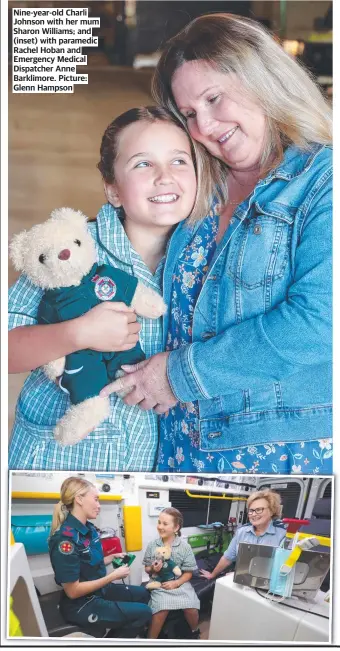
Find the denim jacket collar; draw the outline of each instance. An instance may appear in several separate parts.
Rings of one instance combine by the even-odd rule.
[[[260,184],[267,184],[274,178],[279,178],[289,180],[298,176],[309,169],[313,163],[314,159],[325,146],[323,145],[312,143],[307,151],[293,145],[287,148],[284,153],[283,159],[276,168],[271,171]]]

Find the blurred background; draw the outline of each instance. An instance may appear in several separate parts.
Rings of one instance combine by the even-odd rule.
[[[80,209],[91,218],[95,217],[104,199],[100,175],[96,168],[102,134],[112,119],[131,107],[152,103],[150,88],[152,74],[164,42],[197,16],[215,12],[229,12],[250,17],[264,24],[282,43],[287,52],[301,60],[312,72],[330,101],[332,96],[332,3],[324,0],[256,0],[252,1],[196,0],[125,0],[84,2],[80,1],[56,2],[32,0],[8,2],[9,66],[9,236],[46,219],[53,208],[64,206]],[[100,18],[100,28],[92,31],[99,40],[99,48],[83,48],[83,53],[88,55],[88,66],[77,66],[77,73],[86,72],[90,76],[88,85],[75,85],[73,94],[11,94],[12,8],[13,8],[49,8],[88,7],[89,16]],[[16,400],[25,376],[12,374],[9,379],[9,419],[11,428]],[[9,267],[9,284],[13,283],[17,277],[15,271]]]

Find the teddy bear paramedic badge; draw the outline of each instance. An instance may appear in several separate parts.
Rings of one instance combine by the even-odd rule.
[[[97,274],[91,279],[95,284],[94,290],[96,295],[99,300],[104,301],[110,301],[115,296],[117,289],[116,283],[110,278],[106,276],[102,277]]]

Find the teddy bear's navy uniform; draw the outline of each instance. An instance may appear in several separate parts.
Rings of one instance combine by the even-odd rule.
[[[123,302],[129,306],[133,298],[138,283],[138,279],[119,269],[108,266],[94,264],[89,273],[83,278],[80,286],[73,286],[46,291],[41,301],[38,312],[38,319],[39,323],[49,324],[61,322],[79,317],[103,301]],[[117,370],[124,364],[133,364],[146,359],[138,341],[133,349],[119,353],[103,353],[88,349],[75,352],[66,356],[65,368],[59,384],[62,389],[70,394],[70,399],[73,404],[78,404],[87,399],[98,395],[102,388],[115,379]]]
[[[177,564],[171,559],[167,559],[169,560],[164,560],[162,567],[159,573],[152,573],[152,581],[157,581],[161,583],[173,580],[177,578],[173,571]]]
[[[151,610],[147,605],[149,598],[149,592],[141,586],[134,586],[111,583],[105,587],[81,597],[73,599],[68,598],[64,591],[61,595],[60,606],[61,613],[66,620],[82,627],[90,628],[94,625],[115,629],[116,633],[124,637],[132,637],[136,635],[141,627],[148,623],[151,618]],[[84,524],[69,513],[65,521],[61,526],[49,539],[49,553],[57,584],[98,580],[106,575],[103,552],[98,530],[89,520]]]

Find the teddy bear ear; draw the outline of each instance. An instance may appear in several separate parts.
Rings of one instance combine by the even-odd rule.
[[[22,231],[21,233],[14,235],[10,243],[9,254],[14,267],[18,271],[23,271],[24,267],[24,255],[27,249],[28,235],[27,231]]]
[[[50,219],[53,220],[66,220],[77,224],[80,226],[86,227],[88,219],[81,211],[77,211],[71,208],[67,207],[61,207],[63,208],[58,208],[52,211]]]

